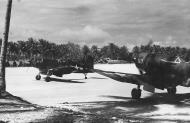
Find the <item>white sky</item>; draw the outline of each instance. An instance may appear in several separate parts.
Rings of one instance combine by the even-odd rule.
[[[162,45],[169,45],[190,47],[190,0],[13,0],[13,5],[10,35],[10,40],[15,41],[20,40],[24,40],[30,37],[39,38],[43,38],[56,43],[66,43],[69,41],[77,43],[90,45],[94,44],[101,46],[113,41],[118,45],[126,45],[129,47],[136,45],[145,44],[151,39]],[[0,0],[0,32],[1,38],[3,32],[5,13],[7,0]]]

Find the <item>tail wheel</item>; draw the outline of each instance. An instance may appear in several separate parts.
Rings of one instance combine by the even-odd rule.
[[[50,82],[51,79],[48,75],[45,79],[46,82]]]
[[[132,99],[139,99],[141,96],[141,89],[133,88],[135,89],[132,89],[131,93]]]
[[[167,90],[168,94],[173,95],[175,95],[177,90],[176,87],[171,87],[167,88]]]
[[[87,79],[87,73],[84,73],[85,79]]]
[[[36,80],[40,80],[41,79],[41,75],[36,75]]]

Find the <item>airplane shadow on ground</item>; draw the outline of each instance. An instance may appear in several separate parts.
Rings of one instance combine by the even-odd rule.
[[[171,96],[173,95],[168,95],[168,93],[156,93],[151,96],[144,99],[150,99],[148,98],[156,100],[158,104],[172,104],[176,106],[182,107],[186,106],[190,106],[190,93],[186,93],[178,94]]]
[[[102,112],[107,115],[105,116],[113,114],[113,112],[115,112],[114,115],[119,117],[121,116],[132,117],[135,115],[137,115],[143,113],[150,112],[158,110],[158,107],[155,105],[166,104],[173,105],[180,108],[183,107],[189,107],[190,105],[190,93],[178,94],[177,94],[174,96],[170,96],[166,93],[155,93],[148,97],[142,98],[137,100],[130,97],[115,96],[109,95],[102,95],[102,97],[110,98],[115,99],[120,99],[124,101],[107,101],[89,102],[89,104],[92,103],[92,107],[94,106],[94,108],[84,108],[82,106],[82,110],[87,111],[92,113],[101,112]]]
[[[139,100],[132,99],[131,97],[124,97],[116,96],[112,96],[108,95],[103,97],[106,97],[116,99],[120,99],[125,100],[130,104],[131,101],[133,103],[131,104],[137,106],[140,105],[149,105],[166,104],[170,104],[178,106],[182,105],[184,106],[189,105],[190,107],[190,93],[186,93],[173,95],[168,95],[168,93],[155,93],[147,97],[139,99]]]
[[[77,81],[70,79],[64,79],[52,78],[51,76],[50,80],[55,82],[59,82],[70,83],[78,83],[81,84],[86,82],[84,82]]]
[[[96,77],[90,77],[87,79],[108,79],[108,78]]]
[[[86,80],[85,78],[84,79],[59,79],[59,78],[54,78],[52,77],[50,78],[50,81],[55,81],[55,82],[65,82],[65,83],[85,83],[85,82],[82,82],[80,80],[84,81],[83,80]],[[107,78],[101,78],[101,77],[89,77],[88,79],[107,79]],[[78,81],[79,80],[79,81]]]
[[[74,80],[83,80],[96,79],[108,79],[108,78],[96,77],[88,77],[87,79],[83,78],[84,79],[71,79]]]

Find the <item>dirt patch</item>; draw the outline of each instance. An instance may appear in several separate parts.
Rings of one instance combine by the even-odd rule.
[[[34,122],[38,123],[57,122],[63,122],[72,123],[74,120],[76,115],[77,116],[82,114],[78,112],[72,112],[74,111],[66,109],[51,107],[44,107],[37,105],[32,104],[29,102],[19,97],[14,96],[11,94],[7,92],[3,92],[0,98],[0,123],[25,123]]]

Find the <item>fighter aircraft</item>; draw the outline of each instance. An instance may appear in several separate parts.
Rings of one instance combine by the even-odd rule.
[[[190,87],[190,64],[185,62],[180,63],[176,63],[164,60],[159,55],[153,54],[148,54],[148,53],[143,57],[139,57],[135,59],[134,58],[134,62],[139,71],[139,74],[132,74],[115,72],[98,70],[96,69],[95,71],[100,74],[108,77],[118,81],[135,84],[137,85],[137,88],[132,89],[131,94],[132,98],[135,99],[139,99],[141,96],[141,91],[140,87],[143,86],[143,90],[149,91],[154,93],[156,87],[157,88],[162,90],[167,89],[168,94],[173,95],[177,94],[176,93],[176,86],[181,85],[181,86]]]
[[[93,66],[93,61],[90,61],[86,60],[89,62],[83,61],[85,62],[81,62],[84,64],[70,63],[72,62],[65,64],[60,64],[55,60],[43,60],[43,61],[36,65],[34,66],[37,67],[39,69],[39,73],[36,76],[36,80],[40,80],[41,78],[41,74],[42,74],[46,75],[45,80],[47,82],[51,81],[51,76],[54,75],[58,77],[61,77],[65,74],[78,73],[83,73],[85,77],[86,80],[87,78],[87,74],[92,72]]]

